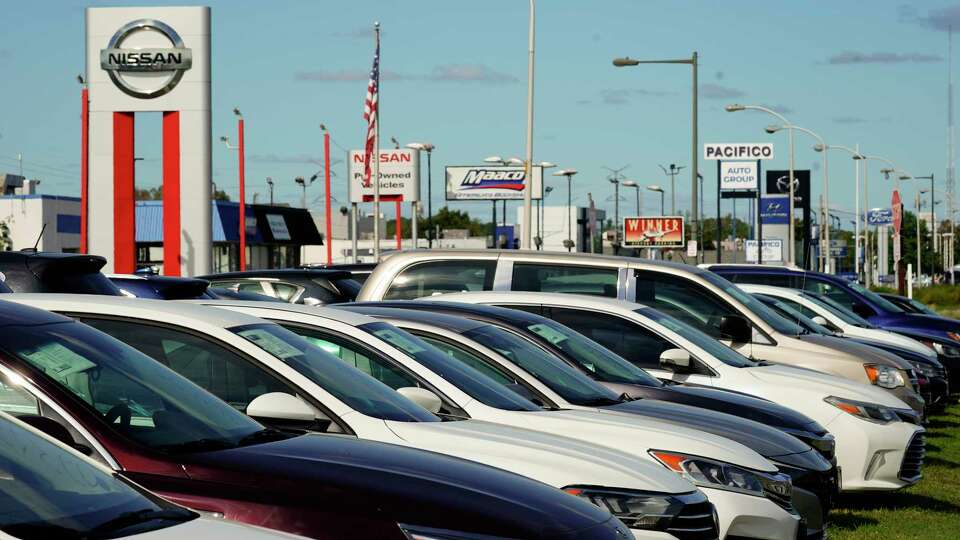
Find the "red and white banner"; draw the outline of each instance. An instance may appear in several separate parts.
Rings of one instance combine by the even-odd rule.
[[[676,248],[684,246],[684,218],[680,216],[657,216],[655,217],[626,217],[623,222],[624,238],[623,247],[649,247]]]

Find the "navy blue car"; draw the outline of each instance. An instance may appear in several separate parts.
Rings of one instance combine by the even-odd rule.
[[[735,283],[745,283],[799,289],[826,296],[879,327],[914,338],[934,348],[940,361],[947,369],[952,392],[960,387],[960,321],[934,315],[908,312],[857,282],[847,280],[839,276],[784,267],[761,265],[707,265],[708,269]]]

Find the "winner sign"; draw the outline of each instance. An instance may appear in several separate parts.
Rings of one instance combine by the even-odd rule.
[[[630,217],[624,218],[624,247],[680,248],[684,247],[684,218],[680,216],[658,216],[654,217]]]

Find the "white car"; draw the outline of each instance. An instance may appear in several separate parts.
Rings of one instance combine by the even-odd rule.
[[[684,511],[702,507],[707,499],[686,479],[631,453],[546,433],[475,420],[455,421],[455,413],[443,420],[401,395],[406,394],[422,400],[425,392],[419,388],[407,388],[397,392],[278,325],[247,314],[190,303],[87,295],[31,294],[7,294],[6,300],[67,314],[144,352],[251,416],[271,423],[334,433],[429,450],[482,463],[517,473],[592,500],[607,492],[645,493],[629,500],[630,512],[613,508],[614,513],[628,522],[638,539],[672,539],[671,528],[682,521],[707,532],[715,526],[714,515],[684,516]],[[717,437],[692,448],[699,452],[717,446],[711,454],[777,479],[773,465],[748,449]],[[681,515],[678,521],[648,517],[650,513]],[[515,396],[515,407],[537,410],[531,403]],[[788,538],[795,528],[775,538]]]
[[[751,294],[761,294],[777,298],[828,329],[846,336],[869,339],[896,347],[902,348],[931,360],[937,361],[937,354],[933,349],[912,338],[882,329],[875,326],[826,297],[814,295],[802,290],[765,285],[737,284],[739,288]]]
[[[924,451],[924,428],[900,420],[895,411],[907,406],[888,393],[871,386],[811,370],[752,361],[689,325],[641,304],[596,297],[543,293],[490,293],[478,292],[433,296],[429,300],[466,302],[529,309],[537,306],[543,314],[587,336],[661,378],[747,393],[795,409],[820,423],[835,436],[838,465],[841,471],[841,491],[895,490],[919,482]]]
[[[581,443],[595,444],[628,453],[653,465],[670,468],[662,461],[681,454],[705,459],[701,466],[719,466],[758,481],[753,485],[760,490],[751,493],[747,487],[734,488],[702,478],[694,481],[717,508],[721,539],[728,535],[756,538],[794,540],[800,519],[776,489],[785,489],[789,480],[762,456],[740,444],[718,436],[635,415],[602,413],[594,409],[543,411],[536,407],[519,406],[513,393],[469,368],[450,361],[425,342],[383,321],[341,309],[256,302],[198,300],[193,302],[241,312],[280,324],[398,389],[417,387],[430,390],[419,402],[438,413],[474,419],[456,423],[467,429],[480,420],[500,425],[548,434],[562,434]],[[403,438],[413,437],[412,428],[423,428],[409,423],[400,433]],[[447,424],[436,426],[441,433]],[[696,474],[684,473],[692,479]],[[661,457],[652,455],[658,450]]]
[[[0,490],[0,539],[37,538],[84,538],[91,537],[154,540],[277,540],[303,538],[221,519],[203,517],[192,511],[166,501],[150,493],[102,465],[7,414],[0,411]]]

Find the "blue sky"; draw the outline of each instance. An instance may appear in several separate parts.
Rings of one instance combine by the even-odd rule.
[[[772,119],[759,112],[725,113],[724,104],[738,102],[776,106],[793,122],[818,132],[831,144],[860,145],[865,153],[885,156],[916,175],[946,176],[946,133],[947,23],[960,27],[960,5],[939,2],[707,1],[539,0],[538,11],[534,158],[577,169],[573,200],[585,203],[587,192],[612,211],[612,194],[603,167],[629,166],[625,174],[643,184],[664,183],[658,164],[690,165],[690,71],[688,66],[611,67],[611,59],[618,56],[652,59],[686,57],[695,49],[701,54],[700,142],[775,142],[777,158],[765,167],[786,168],[786,134],[767,135],[762,130]],[[298,205],[300,193],[292,178],[314,173],[322,156],[320,122],[326,124],[343,147],[359,147],[363,140],[362,102],[373,51],[371,23],[378,19],[383,26],[382,138],[434,142],[435,207],[440,203],[442,166],[476,163],[491,154],[522,156],[525,140],[527,5],[523,0],[321,1],[237,1],[213,2],[213,135],[236,135],[232,107],[240,106],[247,121],[248,189],[266,200],[266,176],[277,181],[276,199]],[[65,1],[11,2],[4,5],[5,30],[0,38],[0,170],[16,171],[16,154],[22,153],[26,175],[41,178],[43,193],[78,194],[79,88],[73,77],[83,69],[83,9],[88,5],[119,5]],[[145,187],[159,184],[159,115],[138,119],[138,184]],[[831,154],[831,200],[834,208],[853,209],[853,163],[842,153]],[[236,195],[236,156],[217,143],[213,154],[214,182]],[[797,135],[797,167],[815,167],[819,159],[808,137]],[[889,201],[890,188],[872,165],[870,201]],[[707,186],[706,207],[714,210],[714,164],[700,162]],[[678,206],[689,205],[689,175],[678,181]],[[347,204],[342,162],[334,195],[340,204]],[[456,206],[487,218],[489,205],[463,202]],[[308,201],[323,195],[318,183],[308,191]],[[819,194],[819,171],[814,171],[814,193]],[[647,197],[646,210],[655,211],[654,197]],[[631,209],[634,194],[621,194]],[[562,193],[563,179],[550,179]]]

